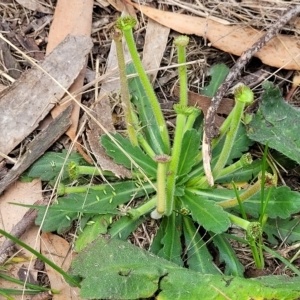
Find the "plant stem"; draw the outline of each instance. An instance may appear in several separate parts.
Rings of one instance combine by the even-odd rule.
[[[239,196],[241,203],[255,194],[260,190],[261,180],[258,180],[252,185],[243,193]],[[217,204],[224,208],[229,208],[238,205],[238,201],[236,197],[231,199],[219,202]]]
[[[61,196],[62,195],[66,194],[79,193],[85,193],[89,190],[95,190],[99,191],[106,190],[104,189],[108,186],[106,185],[102,185],[84,186],[65,186],[64,184],[60,183],[57,187],[57,194]]]
[[[176,45],[178,54],[178,64],[181,64],[178,68],[179,75],[180,93],[180,103],[183,107],[188,105],[188,99],[187,94],[188,96],[187,77],[187,73],[186,66],[184,65],[186,62],[186,46],[187,46],[189,42],[189,38],[186,36],[178,36],[174,41],[174,45]]]
[[[253,102],[253,93],[249,88],[245,86],[240,86],[242,87],[237,88],[235,92],[235,105],[232,114],[231,120],[230,127],[227,133],[223,148],[216,164],[213,169],[212,173],[214,178],[218,178],[220,175],[220,173],[224,167],[232,150],[240,123],[243,113],[245,106]]]
[[[262,228],[259,222],[249,222],[249,221],[228,213],[229,218],[231,222],[246,230],[246,234],[247,240],[251,249],[254,260],[257,267],[258,268],[263,268],[264,264],[264,260],[262,250]]]
[[[184,131],[185,132],[190,129],[193,128],[194,123],[197,117],[200,115],[201,111],[200,109],[196,107],[192,107],[193,111],[192,112],[187,118],[185,126]]]
[[[169,153],[170,149],[170,144],[168,132],[164,117],[162,113],[161,108],[155,93],[148,77],[144,69],[137,51],[132,32],[132,28],[136,25],[136,21],[133,17],[126,16],[118,19],[116,26],[122,31],[126,40],[128,47],[130,53],[136,70],[140,78],[142,84],[148,97],[154,114],[158,125],[160,129],[161,136],[165,147],[166,153]]]
[[[180,104],[174,105],[174,107],[177,114],[176,125],[174,136],[174,140],[172,152],[172,156],[171,161],[169,166],[167,182],[167,191],[166,206],[165,215],[168,216],[172,213],[173,209],[174,198],[175,186],[177,175],[177,171],[181,152],[182,142],[183,135],[185,126],[186,116],[183,112],[184,108],[181,108]]]
[[[180,103],[174,105],[174,109],[177,114],[176,122],[176,126],[174,136],[174,141],[172,151],[172,158],[169,166],[167,182],[167,191],[165,215],[170,216],[173,210],[174,201],[175,185],[176,183],[178,166],[181,152],[182,144],[182,140],[186,124],[187,117],[194,113],[198,113],[191,107],[187,107],[187,79],[186,66],[184,65],[179,68],[180,94]],[[185,49],[189,41],[188,36],[180,36],[175,39],[174,43],[177,47],[178,53],[178,63],[183,65],[186,61]]]
[[[248,199],[258,192],[261,188],[262,181],[261,180],[260,175],[258,179],[253,185],[252,185],[243,193],[239,196],[241,203]],[[238,201],[236,197],[231,199],[219,202],[217,204],[224,208],[228,208],[236,206],[238,203]],[[274,177],[269,173],[265,173],[266,181],[266,186],[269,187],[274,185]]]
[[[128,210],[128,215],[135,220],[139,218],[144,215],[145,215],[154,209],[157,203],[157,197],[156,195],[153,197],[148,201],[143,204],[139,207],[134,209],[131,209],[129,212]]]
[[[163,155],[158,155],[154,157],[154,160],[158,163],[157,172],[157,205],[156,209],[158,213],[158,214],[162,215],[165,213],[166,205],[166,179],[167,165],[170,160],[170,156],[165,155],[161,154]]]
[[[137,136],[135,131],[134,122],[131,112],[131,105],[127,79],[126,74],[126,68],[123,48],[122,41],[122,31],[116,28],[113,33],[112,36],[115,42],[117,55],[119,72],[120,78],[120,87],[123,107],[127,129],[129,139],[134,146],[138,146],[138,141]]]
[[[217,178],[214,179],[217,179],[232,173],[244,167],[249,165],[253,163],[252,157],[250,153],[245,153],[247,154],[243,154],[241,158],[236,162],[230,165],[222,170]]]
[[[96,175],[105,176],[109,176],[114,177],[114,174],[110,171],[103,171],[100,169],[96,167],[92,166],[80,166],[74,162],[70,162],[68,166],[69,177],[73,180],[78,178],[81,175],[85,175],[98,176]]]

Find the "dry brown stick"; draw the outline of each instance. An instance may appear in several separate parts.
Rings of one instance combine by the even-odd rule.
[[[211,161],[211,142],[214,137],[218,135],[218,129],[214,124],[216,113],[222,99],[229,88],[239,73],[242,68],[248,63],[252,56],[268,43],[289,20],[300,12],[300,5],[296,5],[287,11],[284,15],[280,17],[278,21],[272,25],[266,33],[246,51],[242,54],[233,67],[232,67],[225,80],[219,88],[216,93],[212,100],[205,119],[205,128],[203,138],[202,150],[203,158],[203,163],[204,169],[208,182],[211,186],[215,183],[212,175],[210,163]]]
[[[24,214],[24,215],[22,219],[14,226],[10,232],[10,234],[17,238],[20,238],[26,231],[27,230],[33,226],[38,213],[38,210],[31,208]],[[0,248],[0,265],[2,265],[7,258],[9,253],[13,248],[15,244],[12,240],[8,239],[6,239],[3,243]],[[47,205],[47,201],[39,200],[32,205]]]

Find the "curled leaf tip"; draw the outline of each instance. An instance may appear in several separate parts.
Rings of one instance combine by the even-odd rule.
[[[234,92],[234,97],[236,101],[242,102],[246,104],[251,104],[254,100],[254,95],[251,89],[248,87],[244,85],[240,85],[242,86],[237,87]]]
[[[189,37],[187,36],[181,35],[174,39],[174,45],[178,47],[186,47],[188,45],[189,41]]]
[[[130,16],[125,16],[120,18],[119,18],[116,23],[116,27],[121,30],[123,31],[125,30],[129,30],[133,28],[136,25],[137,21],[134,17]]]

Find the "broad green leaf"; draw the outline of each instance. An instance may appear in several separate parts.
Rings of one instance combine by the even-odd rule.
[[[82,277],[80,297],[90,299],[140,299],[154,297],[159,300],[190,299],[214,299],[219,300],[226,298],[233,300],[250,299],[262,299],[269,300],[273,299],[292,300],[300,298],[299,286],[293,280],[290,287],[287,280],[287,285],[274,288],[271,282],[265,283],[259,279],[246,279],[238,277],[234,277],[218,275],[204,275],[194,271],[185,269],[164,259],[159,258],[151,253],[138,248],[125,241],[114,239],[107,240],[101,237],[88,245],[82,252],[80,252],[72,262],[71,274]]]
[[[108,214],[106,213],[118,214],[119,210],[116,208],[120,205],[129,202],[133,198],[137,198],[141,196],[145,195],[145,193],[153,191],[153,187],[148,184],[146,184],[141,187],[136,187],[135,182],[131,181],[122,182],[106,186],[105,190],[98,190],[90,189],[87,193],[83,193],[71,194],[65,197],[58,198],[57,202],[49,208],[49,210],[60,211],[64,211],[62,210],[77,212],[95,214]]]
[[[224,64],[217,64],[212,67],[209,70],[207,75],[211,76],[210,84],[202,89],[201,94],[212,98],[215,94],[220,85],[222,84],[226,77],[229,71],[229,68]]]
[[[32,165],[26,173],[27,177],[39,178],[43,181],[50,181],[56,179],[63,168],[62,179],[63,180],[69,177],[68,170],[68,165],[70,162],[74,162],[79,165],[82,164],[86,164],[82,156],[77,153],[71,153],[66,160],[67,155],[67,151],[64,150],[62,153],[51,152],[47,152],[38,160]]]
[[[58,198],[56,203],[49,207],[47,214],[42,227],[44,231],[50,231],[63,230],[67,225],[70,226],[71,222],[75,219],[79,212],[92,215],[99,214],[119,214],[118,206],[130,201],[134,197],[139,197],[145,195],[145,193],[151,193],[154,189],[147,184],[142,187],[137,188],[134,182],[130,181],[122,182],[106,186],[105,190],[96,190],[90,189],[87,193],[79,194],[81,193],[67,195],[69,196]],[[38,216],[36,223],[40,225],[43,219],[46,208],[44,207],[40,207]]]
[[[220,272],[217,268],[213,263],[213,259],[207,248],[206,244],[200,236],[198,231],[195,227],[194,222],[189,217],[185,216],[183,219],[183,229],[184,233],[185,243],[187,258],[187,263],[190,269],[199,272],[203,274],[220,274]]]
[[[90,219],[88,223],[84,228],[82,232],[81,231],[75,243],[75,248],[76,252],[79,252],[98,237],[99,237],[100,234],[105,234],[107,233],[107,229],[111,222],[112,215],[97,215]]]
[[[213,236],[213,241],[216,247],[219,249],[220,259],[221,262],[225,262],[226,265],[224,274],[227,275],[231,275],[243,277],[244,269],[243,265],[240,262],[237,258],[235,253],[227,239],[222,235],[217,235]]]
[[[160,257],[164,258],[181,266],[183,265],[183,262],[181,258],[182,248],[181,242],[182,226],[182,219],[180,214],[176,215],[174,211],[167,219],[163,238],[161,239],[161,243],[163,246],[157,255]]]
[[[151,105],[146,94],[139,78],[140,77],[135,77],[128,80],[129,90],[132,97],[132,103],[136,106],[138,113],[139,120],[141,123],[140,125],[144,134],[146,139],[156,154],[168,154],[168,150],[165,147],[161,137],[161,132],[159,126],[156,121]],[[127,65],[126,71],[128,75],[136,73],[133,63],[129,63],[131,64]]]
[[[65,232],[71,228],[72,224],[73,221],[78,217],[78,213],[73,211],[63,210],[65,211],[57,211],[49,209],[47,212],[46,207],[40,207],[39,210],[38,215],[35,221],[36,226],[37,225],[42,225],[42,230],[45,232],[50,232],[57,231],[58,234],[61,234]],[[46,217],[45,215],[46,212]]]
[[[182,144],[182,148],[179,161],[178,170],[177,172],[179,176],[187,174],[191,170],[195,163],[195,159],[199,152],[200,142],[201,138],[199,133],[194,129],[192,129],[185,132],[183,137]]]
[[[260,143],[265,144],[268,142],[268,147],[275,149],[290,158],[300,163],[300,138],[299,134],[300,118],[300,111],[286,102],[281,95],[279,88],[274,86],[272,83],[268,82],[264,84],[265,89],[259,109],[249,125],[247,130],[249,138]]]
[[[293,191],[287,186],[281,186],[273,189],[266,209],[266,214],[271,218],[279,217],[283,219],[289,218],[291,214],[300,212],[300,193]],[[245,209],[247,213],[257,218],[260,211],[260,192],[249,199],[243,203]],[[268,193],[267,189],[265,191],[265,197]]]
[[[116,239],[126,240],[131,233],[136,230],[139,225],[145,221],[145,220],[144,216],[138,219],[134,219],[128,216],[123,216],[123,217],[113,223],[108,231],[108,232],[112,238],[118,238]]]
[[[193,219],[203,226],[206,230],[211,231],[215,233],[221,233],[227,230],[230,224],[229,218],[227,213],[219,206],[213,201],[207,200],[207,199],[187,190],[186,189],[185,196],[181,197],[182,205],[187,207],[191,213]]]
[[[131,158],[134,162],[138,164],[141,169],[150,177],[156,177],[156,170],[157,166],[153,159],[147,155],[138,147],[132,145],[129,139],[123,137],[118,133],[112,135],[116,140],[119,144],[123,151],[106,135],[102,135],[101,140],[101,145],[105,148],[107,155],[113,158],[116,163],[124,165],[126,168],[131,169],[139,170],[132,164]],[[126,153],[125,155],[124,150]]]
[[[268,241],[273,244],[277,244],[282,242],[280,241],[285,241],[285,243],[289,244],[300,241],[300,220],[297,218],[292,219],[288,218],[286,219],[273,219],[275,220],[270,219],[267,221],[263,228],[264,232],[266,233],[268,237]]]

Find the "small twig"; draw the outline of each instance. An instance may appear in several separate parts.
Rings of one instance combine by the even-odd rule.
[[[33,226],[38,213],[38,210],[31,208],[25,213],[23,217],[12,229],[10,233],[12,235],[16,237],[16,238],[20,238],[25,232]],[[0,248],[0,264],[3,264],[4,262],[7,258],[9,253],[13,248],[15,244],[12,240],[8,239],[6,239],[3,243]],[[45,205],[48,203],[44,201],[46,200],[39,200],[34,203],[34,205]]]
[[[236,62],[234,66],[231,69],[222,85],[220,86],[212,100],[205,119],[205,129],[203,137],[202,154],[203,152],[203,164],[206,176],[208,181],[210,185],[214,185],[214,181],[212,176],[210,164],[211,158],[211,142],[214,137],[218,135],[218,129],[214,123],[216,113],[222,99],[229,88],[239,73],[242,68],[248,63],[252,56],[268,43],[289,20],[300,12],[300,5],[296,5],[289,10],[272,26],[269,29],[259,40],[252,45],[252,47],[245,51]]]

